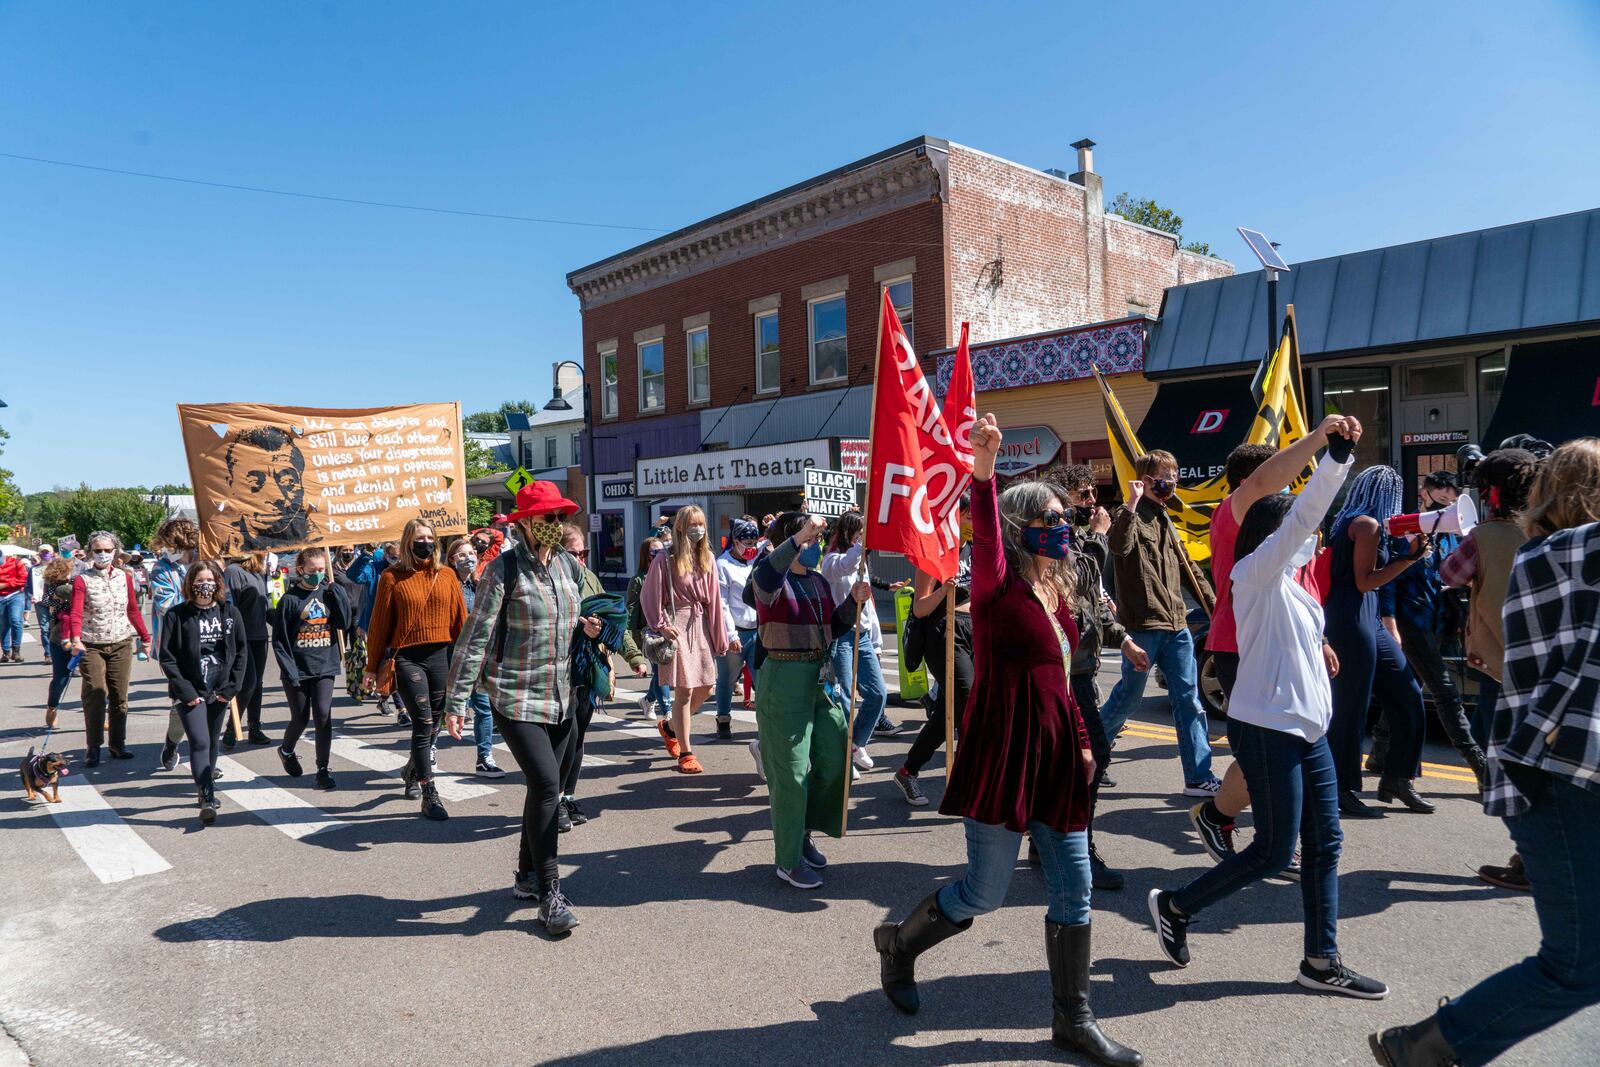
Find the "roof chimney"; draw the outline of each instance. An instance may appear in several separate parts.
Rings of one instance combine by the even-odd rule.
[[[1096,145],[1092,140],[1086,138],[1072,144],[1071,147],[1077,150],[1078,173],[1073,176],[1073,180],[1082,184],[1082,175],[1093,173],[1093,150]]]

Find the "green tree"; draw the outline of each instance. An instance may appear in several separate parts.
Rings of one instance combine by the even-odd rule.
[[[1180,239],[1181,246],[1184,250],[1217,258],[1208,243],[1196,241],[1181,243],[1184,219],[1171,210],[1162,206],[1151,198],[1139,198],[1125,191],[1118,194],[1105,209],[1110,213],[1115,213],[1132,222],[1166,232]]]
[[[531,415],[538,413],[538,406],[527,400],[502,402],[496,410],[473,413],[463,418],[464,431],[485,433],[504,432],[506,428],[505,413],[511,411],[518,411]]]
[[[59,489],[28,494],[25,498],[24,521],[33,536],[43,541],[55,540],[64,532],[61,521],[66,500],[71,496],[70,491]]]
[[[513,469],[497,459],[492,449],[473,439],[466,437],[464,447],[465,472],[468,480]],[[469,526],[474,529],[487,526],[496,509],[493,501],[488,498],[468,496],[468,516]]]
[[[9,524],[24,517],[25,499],[14,481],[11,470],[0,467],[0,521]],[[10,433],[0,426],[0,454],[4,451],[5,443],[10,437]]]
[[[92,489],[82,484],[67,500],[62,509],[60,524],[87,548],[89,535],[98,530],[110,530],[118,535],[125,546],[148,543],[158,525],[168,517],[166,505],[148,500],[146,496],[129,489]]]
[[[150,490],[150,494],[163,496],[174,495],[184,496],[194,494],[190,485],[168,483],[156,486]]]

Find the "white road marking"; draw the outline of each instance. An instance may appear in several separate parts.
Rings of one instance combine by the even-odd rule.
[[[171,869],[171,865],[129,827],[92,784],[85,782],[69,784],[63,782],[60,786],[61,803],[43,803],[74,849],[102,883],[109,884]]]
[[[198,1063],[135,1033],[115,1026],[99,1018],[65,1008],[43,1007],[36,1003],[25,1006],[10,1002],[1,1002],[8,1029],[19,1029],[30,1046],[38,1046],[41,1033],[53,1042],[65,1044],[74,1050],[85,1049],[105,1053],[104,1061],[159,1067],[201,1067]],[[68,1063],[78,1057],[61,1057]]]
[[[335,733],[331,743],[331,751],[343,758],[372,770],[398,778],[410,755],[390,748]],[[496,793],[494,788],[465,779],[461,776],[439,772],[435,779],[440,798],[451,801],[462,801]]]
[[[225,776],[217,786],[218,792],[293,839],[301,839],[325,830],[349,825],[287,791],[271,784],[235,760],[221,756],[216,763]]]

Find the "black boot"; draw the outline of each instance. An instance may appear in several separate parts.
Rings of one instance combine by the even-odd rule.
[[[1095,845],[1091,844],[1089,850],[1091,873],[1091,882],[1094,889],[1112,891],[1124,889],[1125,879],[1121,873],[1110,868],[1099,854]]]
[[[1119,1044],[1102,1033],[1089,1007],[1091,926],[1087,923],[1080,925],[1063,925],[1046,920],[1047,954],[1051,978],[1053,1011],[1052,1042],[1055,1047],[1082,1054],[1097,1063],[1115,1067],[1139,1067],[1145,1062],[1142,1054]]]
[[[1442,1036],[1436,1015],[1410,1026],[1393,1027],[1369,1036],[1369,1044],[1377,1062],[1385,1067],[1451,1067],[1459,1063],[1457,1055]]]
[[[1488,775],[1486,759],[1483,750],[1476,745],[1472,745],[1462,753],[1463,757],[1477,780],[1480,792],[1485,792],[1488,788]]]
[[[435,784],[431,780],[420,784],[421,799],[420,812],[423,817],[437,821],[443,821],[448,819],[448,814],[439,797]]]
[[[202,823],[209,825],[214,821],[219,805],[215,796],[214,785],[209,781],[199,787],[199,813]]]
[[[893,1004],[906,1014],[915,1014],[921,1004],[915,982],[914,965],[917,956],[941,942],[972,927],[971,918],[957,924],[947,919],[939,908],[936,892],[924,899],[906,919],[899,923],[888,922],[881,924],[874,930],[873,939],[880,956],[882,987]]]
[[[1421,814],[1433,814],[1436,810],[1436,806],[1422,798],[1415,790],[1412,780],[1408,778],[1386,778],[1380,779],[1376,797],[1380,802],[1387,803],[1393,800],[1399,800],[1410,811]]]

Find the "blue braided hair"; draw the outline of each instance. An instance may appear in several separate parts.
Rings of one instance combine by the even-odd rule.
[[[1403,487],[1401,476],[1391,466],[1377,465],[1362,471],[1352,482],[1344,503],[1333,524],[1332,538],[1336,539],[1343,534],[1351,521],[1364,515],[1373,518],[1381,524],[1400,512]]]

